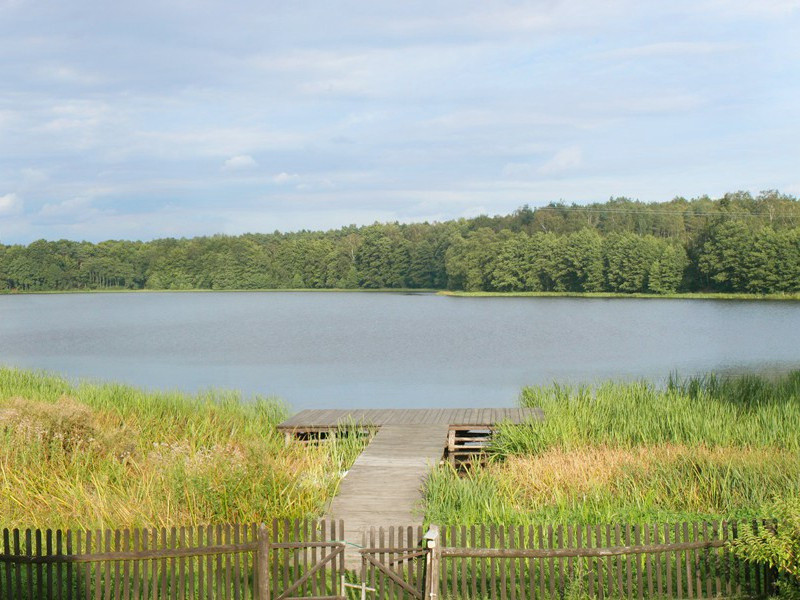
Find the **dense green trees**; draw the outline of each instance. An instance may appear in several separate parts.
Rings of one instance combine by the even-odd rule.
[[[707,291],[763,293],[800,291],[800,200],[770,190],[755,197],[740,192],[715,200],[705,197],[647,204],[622,198],[585,206],[554,204],[535,210],[525,206],[510,215],[457,220],[442,223],[380,224],[321,232],[272,233],[157,240],[151,242],[109,241],[98,243],[38,240],[26,246],[0,244],[0,290],[141,289],[386,288],[448,288],[457,290],[655,293],[664,294],[680,291]]]

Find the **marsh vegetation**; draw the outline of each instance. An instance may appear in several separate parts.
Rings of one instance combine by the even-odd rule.
[[[461,476],[448,467],[435,470],[426,487],[426,519],[438,523],[585,523],[648,522],[759,517],[771,514],[774,503],[800,494],[800,371],[772,379],[752,375],[728,379],[711,376],[671,382],[662,390],[648,383],[609,383],[594,387],[547,386],[524,389],[521,400],[525,406],[542,406],[546,416],[545,422],[501,429],[493,447],[494,460]]]
[[[319,514],[328,498],[334,493],[342,472],[347,469],[366,442],[356,437],[342,436],[323,446],[287,445],[275,426],[286,416],[286,406],[271,398],[243,398],[239,393],[215,391],[191,395],[175,392],[150,392],[128,386],[112,384],[73,383],[49,374],[4,368],[0,374],[0,527],[85,528],[156,527],[223,522],[257,522],[285,517],[293,518]]]

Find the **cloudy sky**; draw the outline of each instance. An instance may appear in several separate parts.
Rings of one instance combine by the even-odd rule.
[[[800,195],[800,0],[700,0],[661,2],[634,0],[552,0],[495,2],[487,0],[237,1],[176,0],[98,1],[0,0],[0,242],[9,243],[61,238],[97,240],[323,228],[392,220],[431,220],[508,212],[525,203],[536,206],[558,199],[581,203],[621,195],[652,201],[732,191],[774,189]]]

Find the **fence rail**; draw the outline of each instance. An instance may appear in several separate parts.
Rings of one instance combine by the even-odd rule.
[[[661,524],[522,526],[455,526],[441,528],[433,565],[439,572],[439,594],[447,598],[487,598],[503,600],[557,600],[568,594],[599,599],[710,598],[743,596],[764,597],[774,592],[775,572],[765,565],[746,563],[728,551],[728,541],[738,535],[738,524],[726,522],[714,523]]]
[[[104,531],[2,530],[0,541],[0,597],[4,600],[177,600],[181,599],[272,600],[300,598],[354,599],[361,587],[344,584],[361,581],[374,600],[399,600],[403,598],[462,598],[494,600],[561,600],[568,596],[608,599],[653,600],[657,598],[698,599],[740,596],[765,597],[774,592],[775,572],[764,565],[743,562],[729,551],[728,541],[738,536],[738,522],[658,524],[499,526],[484,525],[433,527],[426,533],[421,527],[380,527],[365,531],[360,552],[364,560],[360,573],[345,573],[342,521],[274,520],[267,527],[252,524]]]
[[[12,600],[191,599],[265,600],[262,588],[270,588],[274,599],[299,582],[295,589],[300,594],[329,595],[338,585],[340,564],[330,559],[303,580],[304,575],[340,547],[341,543],[333,542],[343,530],[340,521],[275,520],[260,532],[258,524],[235,524],[175,528],[78,531],[4,529],[0,541],[0,598]],[[269,541],[267,551],[259,551],[259,541]]]

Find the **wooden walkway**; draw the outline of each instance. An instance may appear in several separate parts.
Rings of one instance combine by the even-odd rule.
[[[351,424],[380,426],[391,425],[427,425],[431,424],[491,426],[504,422],[508,422],[518,424],[531,419],[540,420],[544,417],[540,408],[465,408],[461,409],[374,409],[352,410],[303,410],[277,426],[281,430],[300,430],[304,431],[325,430]]]
[[[393,525],[421,525],[423,519],[420,505],[422,485],[431,468],[439,464],[448,430],[447,423],[434,423],[422,425],[394,425],[381,428],[358,458],[340,484],[339,489],[327,512],[326,518],[341,519],[345,522],[344,539],[349,543],[345,553],[346,568],[357,569],[361,564],[361,558],[353,544],[362,544],[362,532],[382,523],[389,523]]]
[[[349,543],[344,557],[347,568],[360,568],[361,559],[356,546],[362,544],[362,533],[371,527],[385,524],[418,526],[422,524],[421,493],[425,479],[432,468],[439,464],[448,443],[448,433],[452,437],[456,430],[482,429],[488,431],[503,422],[518,424],[531,420],[540,420],[544,417],[540,408],[467,408],[459,409],[304,410],[278,426],[290,439],[297,434],[315,434],[349,426],[375,427],[379,430],[342,480],[337,494],[330,504],[325,518],[342,519],[345,525],[344,540]]]

